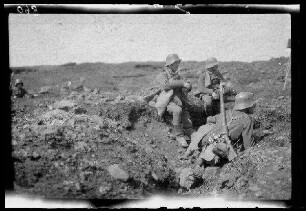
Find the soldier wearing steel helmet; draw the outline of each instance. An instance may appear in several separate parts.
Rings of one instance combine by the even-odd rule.
[[[225,82],[225,80],[221,73],[219,72],[218,67],[218,62],[216,58],[215,57],[211,57],[206,60],[206,63],[205,68],[200,74],[198,81],[198,87],[196,92],[195,95],[201,98],[204,102],[204,106],[207,116],[211,116],[217,113],[216,104],[218,104],[219,96],[219,88],[220,82]],[[226,94],[232,91],[236,94],[234,90],[233,90],[231,86],[226,86],[224,90]]]
[[[255,100],[253,93],[247,92],[241,92],[235,96],[235,102],[233,110],[226,110],[227,125],[229,133],[229,137],[232,143],[236,149],[243,150],[250,147],[254,145],[252,137],[253,131],[253,119],[249,116],[255,112],[256,104],[257,100]],[[190,156],[193,152],[199,150],[200,147],[202,150],[198,159],[198,165],[202,165],[203,163],[216,165],[219,162],[221,158],[226,158],[229,152],[226,143],[218,140],[219,136],[222,126],[222,118],[220,114],[209,117],[207,120],[207,124],[200,127],[197,132],[195,132],[191,138],[191,142],[185,154],[186,157]]]
[[[12,91],[13,93],[13,98],[22,98],[27,96],[28,94],[28,93],[23,87],[23,83],[21,79],[16,79],[15,84],[15,89],[14,87]]]
[[[171,54],[166,57],[166,63],[161,73],[157,76],[156,81],[161,91],[159,93],[154,106],[157,110],[160,117],[162,117],[166,111],[173,115],[173,129],[172,136],[176,138],[176,139],[182,147],[188,147],[187,140],[190,140],[190,136],[193,131],[192,127],[192,123],[187,107],[188,100],[186,94],[183,90],[185,88],[188,93],[191,89],[191,84],[184,81],[178,73],[179,65],[181,61],[177,54]]]

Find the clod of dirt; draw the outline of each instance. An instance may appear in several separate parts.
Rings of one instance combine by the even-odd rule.
[[[195,179],[193,176],[193,173],[191,167],[187,167],[189,168],[185,168],[181,171],[180,176],[180,181],[179,183],[182,188],[190,189],[194,183]]]
[[[76,104],[76,103],[73,102],[69,100],[60,100],[62,101],[58,101],[54,103],[54,107],[58,109],[61,109],[67,111],[71,108],[77,105]]]
[[[129,177],[128,173],[121,169],[118,164],[116,164],[109,166],[107,169],[107,170],[112,177],[119,180],[126,182],[129,178]]]

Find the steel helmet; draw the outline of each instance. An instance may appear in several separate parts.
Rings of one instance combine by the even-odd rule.
[[[172,64],[177,61],[179,61],[180,63],[181,60],[178,56],[177,54],[169,54],[166,58],[166,66],[168,66]]]
[[[17,84],[23,84],[22,80],[20,79],[16,79],[15,83],[15,87]]]
[[[211,57],[207,59],[206,62],[206,66],[205,64],[206,69],[209,68],[214,67],[212,66],[218,65],[218,62],[216,58],[215,57]]]
[[[250,92],[241,92],[235,96],[235,104],[233,109],[236,110],[241,110],[243,109],[252,107],[257,101],[254,97],[254,94]]]

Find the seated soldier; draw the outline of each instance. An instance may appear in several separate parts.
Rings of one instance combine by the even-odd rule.
[[[158,83],[160,91],[156,100],[154,107],[156,107],[158,112],[158,116],[162,117],[165,111],[167,111],[173,115],[173,131],[172,135],[175,137],[179,144],[183,147],[188,147],[187,141],[190,137],[193,131],[192,124],[189,113],[187,109],[187,102],[188,100],[186,94],[182,89],[184,88],[188,91],[192,90],[191,89],[191,84],[184,81],[178,73],[178,68],[181,61],[177,54],[169,54],[166,59],[166,64],[161,73],[157,77],[156,79]]]
[[[194,133],[191,138],[191,143],[188,148],[185,154],[186,157],[190,156],[194,151],[199,149],[199,146],[202,150],[198,159],[198,165],[201,165],[205,163],[215,165],[220,162],[220,158],[227,158],[229,151],[226,142],[218,140],[220,132],[222,131],[222,118],[220,114],[207,118],[207,124],[200,127],[197,132]],[[239,141],[241,145],[241,151],[253,145],[252,132],[253,134],[253,119],[249,116],[255,112],[256,102],[257,102],[254,98],[254,94],[249,92],[242,92],[237,94],[235,98],[235,104],[233,110],[228,110],[224,113],[226,113],[227,125],[229,133],[229,137],[235,149]]]
[[[219,101],[219,88],[220,82],[225,82],[225,80],[221,73],[219,72],[218,67],[218,62],[216,58],[212,57],[208,59],[207,58],[205,68],[200,74],[198,81],[198,87],[196,93],[195,91],[195,96],[200,97],[200,99],[204,101],[204,105],[205,111],[207,116],[211,116],[217,113],[218,113],[217,105]],[[225,94],[232,92],[236,94],[235,92],[229,84],[226,84],[225,90]]]
[[[23,88],[23,83],[20,79],[16,79],[15,83],[15,87],[17,88],[13,88],[12,93],[13,91],[13,98],[22,98],[28,96],[28,92]]]

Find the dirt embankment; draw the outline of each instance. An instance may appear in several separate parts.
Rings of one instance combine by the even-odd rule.
[[[254,119],[256,145],[246,152],[233,162],[215,167],[208,167],[204,170],[195,171],[193,175],[196,179],[191,189],[180,188],[180,176],[186,168],[194,166],[194,158],[187,160],[181,159],[184,152],[175,141],[169,138],[169,132],[171,128],[171,116],[166,114],[165,121],[156,118],[156,112],[152,107],[140,101],[141,96],[111,92],[102,92],[88,90],[64,94],[52,93],[45,94],[33,99],[14,99],[12,106],[12,138],[15,173],[15,185],[17,192],[33,194],[50,198],[83,198],[92,199],[141,198],[162,192],[191,196],[208,196],[217,194],[235,198],[264,199],[289,199],[291,187],[291,104],[290,91],[281,92],[282,82],[274,72],[277,68],[273,69],[272,73],[265,69],[262,77],[258,72],[253,75],[256,79],[237,87],[240,89],[254,92],[260,99]],[[202,102],[190,95],[190,113],[196,129],[205,123],[205,115]],[[257,66],[263,70],[262,63],[255,63],[253,68],[257,71]],[[232,101],[226,106],[231,109]],[[238,75],[236,81],[240,80]]]

